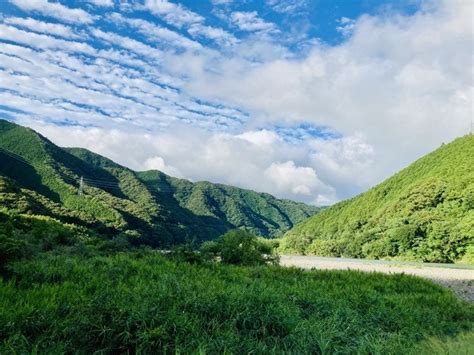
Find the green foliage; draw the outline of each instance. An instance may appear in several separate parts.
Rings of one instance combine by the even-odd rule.
[[[381,184],[354,198],[337,204],[321,212],[296,226],[285,235],[280,244],[281,252],[372,258],[391,258],[432,262],[472,262],[472,251],[474,240],[474,136],[465,136],[445,145],[417,161]]]
[[[63,223],[49,217],[31,215],[13,214],[9,212],[0,210],[0,269],[4,270],[8,263],[27,257],[31,258],[43,252],[65,247],[71,247],[90,242],[94,239],[94,235],[85,228]]]
[[[218,258],[223,264],[246,265],[253,265],[278,264],[279,260],[277,256],[273,254],[273,250],[269,244],[263,242],[249,232],[241,230],[233,230],[226,233],[216,240],[205,242],[202,246],[200,250],[202,254],[214,259]]]
[[[18,259],[22,256],[22,251],[24,246],[25,246],[24,242],[15,239],[5,234],[1,230],[0,235],[0,273],[3,273],[6,265],[12,261]]]
[[[468,332],[460,334],[454,338],[447,338],[442,339],[434,337],[428,339],[423,341],[412,350],[409,355],[445,355],[449,354],[456,355],[470,355],[473,353],[474,343],[474,332]]]
[[[241,228],[266,237],[280,236],[294,225],[318,211],[316,207],[285,200],[279,200],[267,194],[204,182],[195,183],[170,177],[158,171],[136,172],[119,165],[108,159],[84,149],[74,148],[59,148],[42,136],[31,130],[0,119],[0,205],[15,213],[45,215],[64,222],[83,226],[103,235],[120,235],[124,233],[135,233],[134,237],[128,238],[132,245],[146,244],[154,247],[167,248],[173,245],[214,239],[231,229]],[[77,195],[80,176],[87,178],[82,196]]]
[[[0,280],[0,353],[11,354],[38,353],[45,354],[75,353],[79,354],[100,353],[164,353],[293,354],[405,354],[425,338],[448,339],[462,332],[471,332],[474,313],[472,305],[458,301],[450,291],[425,280],[405,275],[387,275],[340,271],[305,271],[275,267],[241,267],[219,264],[195,264],[175,262],[153,252],[140,252],[88,258],[73,256],[44,254],[36,259],[12,264],[10,280]]]
[[[182,244],[184,245],[179,245],[172,248],[172,249],[167,256],[171,257],[174,261],[185,262],[193,264],[201,264],[207,260],[203,255],[203,254],[193,248],[193,246],[189,244]]]

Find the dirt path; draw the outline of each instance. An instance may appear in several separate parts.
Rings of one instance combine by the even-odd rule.
[[[282,255],[280,264],[284,266],[293,266],[308,269],[314,268],[318,269],[337,270],[358,270],[368,272],[397,273],[402,273],[409,274],[430,279],[446,287],[450,288],[461,298],[474,303],[474,266],[446,264],[432,264],[403,262],[351,259],[308,256],[292,256]]]

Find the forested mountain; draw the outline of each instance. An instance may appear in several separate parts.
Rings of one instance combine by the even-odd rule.
[[[474,136],[468,135],[440,147],[374,188],[354,198],[337,204],[312,217],[296,226],[285,235],[281,242],[281,249],[286,252],[311,254],[329,256],[341,256],[377,258],[393,258],[412,259],[433,262],[452,262],[460,260],[474,263]]]
[[[77,225],[101,234],[125,236],[133,241],[160,247],[185,242],[197,242],[215,238],[230,229],[241,228],[265,237],[277,237],[297,223],[319,211],[316,207],[290,201],[276,199],[272,195],[206,182],[192,182],[168,176],[158,171],[135,172],[101,156],[84,149],[72,148],[60,148],[36,132],[7,121],[0,120],[0,208],[10,213],[42,215],[52,217],[60,221]]]

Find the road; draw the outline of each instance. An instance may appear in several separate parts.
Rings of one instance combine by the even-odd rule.
[[[474,302],[474,266],[453,264],[435,264],[408,262],[388,261],[359,259],[337,258],[309,256],[296,256],[282,255],[280,261],[281,266],[293,266],[307,269],[344,270],[358,270],[367,272],[398,273],[402,273],[409,274],[429,279],[453,290],[462,299]]]

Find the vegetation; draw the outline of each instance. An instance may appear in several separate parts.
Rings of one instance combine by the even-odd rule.
[[[419,355],[448,354],[459,355],[468,355],[472,354],[474,341],[474,332],[469,332],[465,333],[462,333],[453,338],[441,338],[431,337],[421,342],[411,353]]]
[[[278,265],[279,261],[278,256],[273,254],[273,250],[270,245],[260,240],[255,236],[245,231],[238,230],[234,230],[226,233],[217,240],[205,242],[200,249],[201,254],[211,259],[219,259],[222,263],[238,265],[260,265],[271,264]]]
[[[34,131],[0,119],[0,206],[16,213],[48,216],[65,223],[69,223],[84,227],[91,233],[115,237],[120,235],[127,236],[128,242],[134,245],[142,244],[163,248],[182,243],[199,243],[205,240],[211,240],[232,229],[239,228],[261,236],[272,238],[282,234],[298,222],[317,212],[317,208],[300,203],[276,199],[270,195],[206,182],[195,183],[170,177],[158,171],[136,172],[119,165],[108,159],[84,149],[72,148],[59,148]],[[78,192],[80,177],[84,177],[83,195],[79,196]]]
[[[474,307],[457,299],[451,291],[419,278],[405,275],[386,275],[344,271],[306,271],[276,266],[278,259],[272,252],[280,243],[286,249],[293,239],[269,240],[254,235],[275,236],[317,210],[308,206],[274,198],[268,195],[205,182],[195,183],[170,177],[156,171],[136,173],[84,149],[60,149],[33,131],[0,120],[0,354],[54,354],[198,353],[313,354],[390,354],[460,352],[470,349],[473,333]],[[423,250],[429,254],[468,258],[474,247],[468,245],[472,207],[472,181],[461,178],[454,187],[451,179],[442,180],[436,202],[428,207],[432,190],[413,185],[405,191],[419,191],[406,197],[412,204],[409,221],[390,232],[404,256]],[[424,238],[410,251],[412,237],[419,238],[419,230],[406,232],[421,216],[430,228],[450,237],[436,239],[440,243],[430,249],[418,249]],[[401,202],[383,210],[394,217],[378,219],[382,228],[396,222]],[[394,181],[386,196],[404,196],[403,181]],[[87,177],[83,196],[77,194],[79,176]],[[436,174],[428,175],[421,163],[418,184],[427,176],[435,179]],[[330,209],[339,211],[343,217],[349,202]],[[185,242],[170,252],[148,248],[162,248]],[[461,231],[458,239],[451,239],[454,228]],[[324,222],[334,212],[322,212]],[[205,241],[200,248],[196,250],[195,242]],[[442,217],[449,215],[456,227]],[[360,249],[365,253],[369,249],[362,243]],[[423,237],[432,243],[431,233]],[[467,167],[464,172],[469,177],[471,170]],[[358,250],[356,241],[351,250]],[[381,243],[380,251],[388,247]]]
[[[51,251],[31,260],[9,264],[9,279],[0,280],[0,353],[16,354],[31,353],[172,353],[244,353],[269,354],[274,353],[315,354],[344,353],[405,354],[427,338],[455,337],[459,334],[472,332],[473,306],[458,301],[450,291],[426,281],[406,275],[391,276],[342,271],[306,271],[265,266],[246,267],[218,264],[195,264],[172,261],[155,252],[131,252],[106,256],[75,256]]]
[[[440,338],[453,349],[469,348],[465,340],[473,331],[474,307],[456,299],[451,291],[415,277],[403,275],[390,276],[355,272],[305,271],[266,265],[270,243],[241,231],[229,232],[214,242],[205,243],[199,253],[184,245],[170,255],[147,249],[137,249],[120,235],[111,239],[89,233],[86,228],[62,223],[49,217],[22,215],[4,211],[0,215],[0,250],[7,253],[8,259],[2,259],[0,282],[0,353],[13,354],[36,353],[58,354],[67,353],[230,353],[382,353],[405,354],[408,350],[441,348]],[[223,259],[217,263],[214,256]]]
[[[299,224],[289,231],[280,242],[280,250],[284,252],[330,256],[344,256],[362,258],[393,258],[434,262],[473,262],[474,258],[474,136],[470,135],[457,139],[422,158],[384,182],[368,191],[352,199],[337,204]]]

